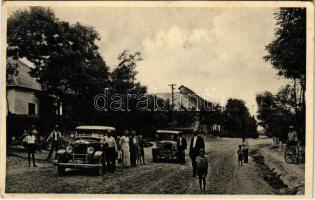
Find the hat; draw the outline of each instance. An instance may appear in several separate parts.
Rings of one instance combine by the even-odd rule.
[[[295,127],[293,126],[289,126],[290,129],[293,129]]]

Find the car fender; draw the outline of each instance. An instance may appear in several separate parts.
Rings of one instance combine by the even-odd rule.
[[[66,152],[66,150],[64,149],[59,149],[57,152],[58,155],[64,155]]]
[[[103,154],[103,152],[101,151],[97,151],[94,153],[94,157],[101,157]]]

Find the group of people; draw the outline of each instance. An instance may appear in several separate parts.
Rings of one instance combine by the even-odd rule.
[[[135,131],[131,131],[131,135],[127,129],[122,136],[115,139],[110,131],[105,135],[101,141],[103,148],[104,163],[106,166],[109,172],[114,172],[116,169],[116,158],[120,162],[122,167],[135,167],[139,164],[145,164],[144,150],[145,142],[142,135],[137,135]]]
[[[242,140],[241,145],[240,143],[239,148],[237,152],[238,156],[238,165],[241,166],[244,164],[242,163],[248,163],[248,154],[249,144],[245,137],[243,137]]]
[[[25,128],[22,139],[23,143],[23,145],[26,149],[28,154],[28,165],[30,168],[31,164],[31,159],[32,157],[33,167],[37,167],[35,160],[35,154],[39,143],[43,138],[39,136],[38,132],[36,129],[35,125],[32,125]],[[51,132],[46,141],[47,142],[51,142],[51,147],[48,154],[47,160],[49,160],[51,157],[54,150],[56,151],[60,148],[62,136],[58,125],[55,125],[52,132]]]

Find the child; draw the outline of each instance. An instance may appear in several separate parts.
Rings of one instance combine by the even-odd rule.
[[[208,171],[208,161],[206,157],[205,156],[205,151],[204,149],[200,149],[200,153],[198,157],[196,159],[196,168],[197,174],[199,178],[199,182],[200,190],[205,190],[206,184],[206,178]],[[203,184],[203,189],[202,187]]]
[[[36,145],[35,147],[36,141],[36,137],[32,132],[28,132],[28,134],[25,138],[26,143],[27,143],[28,159],[28,165],[29,163],[28,167],[32,166],[31,165],[30,158],[32,155],[33,166],[36,167],[38,166],[35,163],[35,159]]]
[[[239,148],[237,152],[238,156],[238,165],[241,166],[242,166],[243,160],[243,150],[242,145],[239,145]]]

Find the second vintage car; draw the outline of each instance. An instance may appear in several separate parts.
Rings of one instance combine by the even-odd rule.
[[[154,147],[152,148],[152,152],[153,162],[156,162],[161,160],[174,161],[178,161],[178,160],[177,139],[180,132],[181,131],[169,130],[157,130],[156,133],[156,143]]]
[[[59,149],[57,152],[57,158],[53,165],[57,166],[57,172],[61,175],[65,173],[65,168],[87,168],[94,169],[98,175],[102,175],[104,167],[102,147],[101,138],[102,140],[103,136],[109,132],[115,132],[116,129],[114,127],[106,126],[80,126],[75,129],[75,133],[73,137],[74,141],[69,144],[65,149]]]

